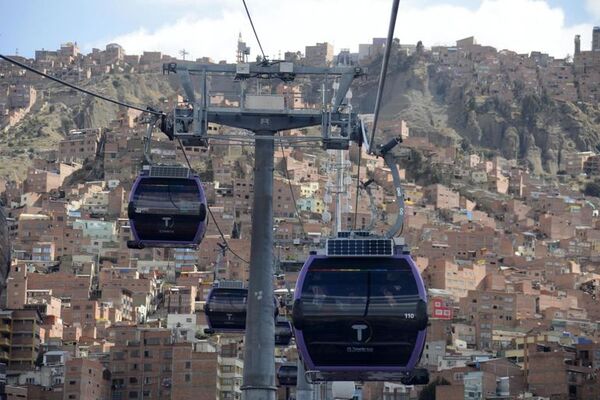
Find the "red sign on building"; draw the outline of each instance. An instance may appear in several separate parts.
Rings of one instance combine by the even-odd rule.
[[[444,300],[440,298],[432,298],[431,301],[433,304],[433,312],[431,317],[435,319],[451,320],[453,316],[452,309],[449,307],[447,307]]]

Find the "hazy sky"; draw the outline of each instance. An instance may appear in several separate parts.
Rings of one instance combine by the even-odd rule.
[[[187,59],[205,56],[233,61],[239,32],[252,49],[252,59],[258,52],[258,46],[252,34],[241,0],[105,0],[101,1],[73,0],[0,0],[0,53],[14,55],[17,48],[20,55],[33,56],[35,49],[57,49],[61,42],[77,41],[83,51],[88,52],[94,47],[104,48],[105,44],[112,42],[120,43],[128,54],[139,54],[144,50],[159,50],[175,56],[184,47],[190,54]],[[540,50],[560,58],[573,53],[573,36],[581,33],[583,50],[590,48],[592,26],[600,24],[600,0],[401,0],[395,36],[403,43],[415,43],[421,39],[426,46],[454,43],[456,39],[474,35],[479,43],[524,52]],[[304,51],[304,46],[326,40],[334,45],[336,54],[341,47],[357,51],[359,43],[368,43],[374,37],[386,37],[392,0],[246,0],[266,53],[273,58],[287,50]]]

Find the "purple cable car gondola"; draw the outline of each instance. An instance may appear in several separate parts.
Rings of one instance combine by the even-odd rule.
[[[299,275],[294,295],[293,322],[297,347],[312,380],[400,380],[418,384],[427,383],[426,371],[415,370],[424,346],[428,321],[426,290],[416,265],[408,254],[395,254],[392,239],[329,239],[327,255],[311,255],[305,263]]]
[[[188,168],[176,166],[151,166],[148,170],[143,170],[134,183],[131,192],[128,209],[131,231],[134,239],[126,244],[131,248],[160,247],[196,247],[202,240],[206,231],[207,213],[207,206],[205,194],[199,177],[192,174]]]

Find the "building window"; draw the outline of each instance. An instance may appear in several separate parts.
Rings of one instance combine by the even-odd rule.
[[[191,380],[191,376],[190,374],[186,374],[185,376],[185,380],[186,382],[190,382]]]

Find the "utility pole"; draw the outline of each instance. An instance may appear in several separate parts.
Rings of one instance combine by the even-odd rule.
[[[250,269],[245,340],[244,373],[242,391],[244,400],[276,400],[274,351],[275,313],[273,297],[273,191],[274,147],[278,131],[321,125],[322,137],[317,139],[322,142],[325,149],[347,149],[351,140],[356,140],[357,116],[349,114],[341,105],[354,78],[363,74],[362,69],[355,67],[338,67],[328,68],[300,66],[285,62],[269,63],[201,64],[189,63],[164,63],[163,73],[177,73],[192,107],[176,108],[171,119],[163,121],[161,128],[168,136],[203,145],[209,141],[208,122],[253,131],[255,140],[254,188]],[[231,75],[233,79],[244,81],[254,77],[262,79],[278,79],[284,82],[292,82],[297,75],[340,76],[340,87],[331,105],[328,98],[320,109],[293,109],[286,107],[283,95],[265,95],[257,92],[248,103],[248,94],[240,94],[240,107],[222,107],[209,104],[208,74]],[[194,74],[201,75],[202,95],[197,97],[190,77]],[[345,133],[338,136],[331,135],[330,126],[340,126]],[[238,135],[240,139],[248,139],[248,135]],[[190,127],[184,131],[178,128]],[[237,135],[227,135],[229,139]]]

